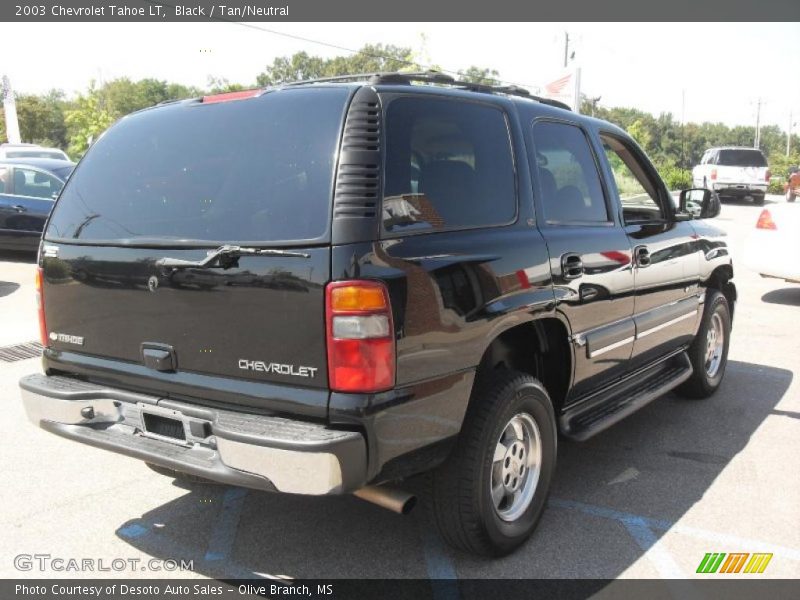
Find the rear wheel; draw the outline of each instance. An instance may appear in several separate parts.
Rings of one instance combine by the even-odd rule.
[[[722,381],[727,363],[731,326],[730,310],[726,297],[717,290],[709,290],[705,303],[703,319],[698,332],[688,352],[693,369],[693,375],[676,390],[680,395],[690,398],[702,399],[711,396],[718,388]]]
[[[793,203],[795,201],[796,197],[796,196],[792,190],[787,190],[786,197],[787,202]]]
[[[764,205],[765,201],[765,195],[763,194],[757,194],[753,196],[754,203],[759,206]]]
[[[502,370],[481,377],[476,385],[467,415],[456,446],[447,462],[432,473],[434,518],[444,539],[454,547],[479,555],[500,556],[510,553],[530,536],[543,512],[556,459],[556,428],[553,408],[546,390],[534,377],[514,371]]]

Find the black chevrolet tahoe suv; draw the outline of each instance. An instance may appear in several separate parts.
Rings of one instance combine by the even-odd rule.
[[[557,437],[585,440],[669,391],[701,399],[717,391],[725,370],[736,290],[725,234],[704,219],[719,214],[719,199],[707,189],[689,190],[675,201],[644,153],[623,130],[517,88],[469,84],[438,74],[393,74],[320,80],[168,103],[124,117],[92,146],[62,191],[43,234],[37,275],[44,372],[21,379],[22,396],[30,420],[56,435],[141,459],[160,472],[287,494],[354,494],[402,513],[413,499],[396,482],[426,471],[435,521],[448,543],[474,553],[501,556],[529,537],[543,511],[555,467]],[[685,210],[690,200],[703,207],[697,218]]]

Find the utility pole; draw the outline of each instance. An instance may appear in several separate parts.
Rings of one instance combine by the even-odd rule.
[[[0,86],[0,98],[3,102],[6,126],[6,136],[9,143],[21,143],[21,138],[19,128],[14,94],[11,85],[9,78],[4,74]]]
[[[760,113],[762,102],[760,96],[757,101],[756,122],[755,133],[754,148],[759,149],[760,143]]]
[[[591,116],[594,117],[597,104],[598,104],[602,97],[603,96],[598,96],[589,99],[591,104]]]
[[[565,32],[564,58],[564,67],[565,69],[568,65],[569,40],[570,40],[568,32]]]
[[[681,120],[681,168],[686,168],[685,151],[685,87],[682,91],[682,97]]]

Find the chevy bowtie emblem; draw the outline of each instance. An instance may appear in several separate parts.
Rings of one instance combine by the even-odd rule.
[[[148,286],[148,290],[151,292],[155,292],[158,287],[159,284],[158,279],[156,276],[151,276],[148,280],[147,284]]]

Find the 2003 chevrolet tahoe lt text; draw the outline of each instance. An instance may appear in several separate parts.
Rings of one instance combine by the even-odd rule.
[[[44,374],[27,375],[20,384],[30,420],[58,435],[142,459],[160,472],[195,476],[256,489],[303,494],[351,493],[387,505],[393,489],[380,485],[430,470],[433,512],[446,541],[467,551],[491,555],[509,553],[530,535],[542,513],[555,466],[557,434],[584,440],[670,390],[698,399],[715,393],[724,375],[736,291],[724,233],[702,219],[719,213],[719,199],[706,189],[684,192],[677,210],[652,164],[625,131],[515,89],[464,84],[438,74],[383,74],[220,95],[170,103],[124,117],[89,150],[55,204],[40,249],[38,274]],[[684,211],[691,194],[703,205],[699,220]]]

